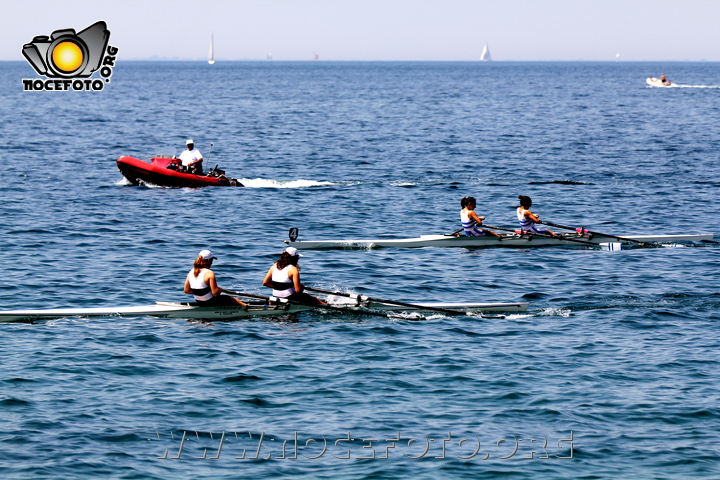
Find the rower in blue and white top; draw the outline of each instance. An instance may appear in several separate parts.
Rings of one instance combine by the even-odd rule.
[[[540,217],[532,213],[529,209],[532,205],[532,201],[530,197],[519,195],[520,205],[517,209],[517,217],[524,232],[553,236],[557,236],[558,235],[548,230],[536,227],[536,223],[541,223]]]
[[[239,305],[243,306],[247,304],[236,298],[221,294],[223,290],[217,285],[215,273],[210,268],[215,257],[210,250],[205,249],[199,252],[198,256],[194,263],[193,269],[187,274],[184,286],[184,292],[188,294],[193,294],[196,302],[201,306],[234,305]]]
[[[180,154],[179,158],[181,161],[183,166],[187,168],[187,173],[197,174],[199,175],[203,173],[202,165],[203,159],[202,154],[194,146],[194,142],[191,138],[186,141],[187,149]]]
[[[461,205],[462,209],[460,215],[461,223],[466,236],[485,236],[489,235],[499,237],[499,235],[489,230],[481,229],[479,227],[485,218],[478,216],[474,210],[476,207],[476,199],[473,197],[464,197],[461,201]]]
[[[300,280],[300,268],[298,265],[299,257],[302,256],[295,247],[287,247],[283,252],[280,258],[269,269],[263,281],[263,286],[273,288],[273,296],[280,298],[286,298],[293,302],[308,305],[316,305],[323,304],[324,302],[304,292],[304,288]]]

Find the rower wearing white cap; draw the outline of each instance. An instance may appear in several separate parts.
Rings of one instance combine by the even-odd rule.
[[[202,164],[203,158],[199,150],[194,147],[194,142],[191,138],[186,141],[187,149],[180,154],[179,158],[181,161],[183,166],[187,169],[187,173],[202,174]]]
[[[320,300],[304,292],[303,291],[303,286],[300,280],[300,269],[298,265],[299,257],[302,256],[295,247],[287,247],[283,252],[280,258],[270,267],[263,281],[263,286],[273,288],[273,296],[280,298],[287,298],[292,301],[299,303],[311,305],[315,305],[325,303]]]
[[[210,250],[205,249],[200,251],[192,269],[187,275],[184,286],[184,292],[188,294],[193,294],[197,303],[202,306],[231,305],[247,305],[235,297],[220,294],[224,291],[217,285],[215,273],[210,268],[215,257]]]

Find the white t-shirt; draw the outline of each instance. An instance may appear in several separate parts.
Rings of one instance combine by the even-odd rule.
[[[179,157],[182,162],[182,165],[187,166],[191,163],[197,160],[202,159],[202,155],[196,147],[191,150],[186,150],[181,153]]]

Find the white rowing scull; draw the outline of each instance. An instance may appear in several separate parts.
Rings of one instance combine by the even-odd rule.
[[[122,307],[99,307],[20,310],[0,311],[0,323],[17,322],[27,322],[70,317],[140,317],[144,316],[212,321],[223,320],[232,320],[255,317],[275,316],[312,310],[322,310],[322,306],[301,305],[275,299],[270,303],[229,306],[199,306],[193,303],[180,303],[158,302],[154,305]],[[476,302],[462,303],[434,303],[430,302],[414,303],[418,308],[368,301],[358,303],[349,303],[343,302],[327,304],[334,311],[339,310],[349,313],[356,312],[361,316],[363,312],[382,311],[418,311],[425,307],[432,309],[444,309],[462,312],[492,313],[497,312],[520,312],[528,310],[528,303],[480,303]]]
[[[579,246],[584,243],[591,247],[599,246],[603,244],[618,243],[632,245],[638,242],[666,244],[712,241],[714,234],[660,235],[633,235],[609,236],[598,234],[563,233],[555,237],[527,234],[528,235],[512,233],[498,236],[473,237],[446,235],[424,235],[414,238],[398,238],[334,240],[309,240],[305,241],[291,240],[286,240],[285,243],[300,250],[319,249],[366,249],[390,247],[402,248],[425,247],[535,247],[562,246]],[[619,236],[627,240],[618,240]]]

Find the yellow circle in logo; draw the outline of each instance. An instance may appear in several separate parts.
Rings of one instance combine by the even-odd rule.
[[[64,41],[55,46],[52,53],[52,60],[54,65],[60,70],[64,72],[69,73],[76,71],[83,64],[83,52],[77,44],[69,41]]]

